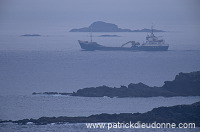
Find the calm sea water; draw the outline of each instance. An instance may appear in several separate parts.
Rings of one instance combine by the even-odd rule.
[[[91,97],[82,97],[60,96],[48,96],[34,95],[30,96],[26,95],[27,96],[0,96],[0,119],[7,120],[11,119],[16,120],[28,118],[38,118],[44,116],[50,117],[55,116],[55,117],[60,116],[88,116],[94,114],[108,113],[112,114],[117,113],[136,113],[138,112],[143,113],[151,110],[154,108],[162,106],[170,106],[182,104],[191,104],[200,100],[200,97],[172,97],[168,98],[162,97],[138,98],[123,98],[95,97],[89,98]]]
[[[47,91],[66,92],[72,92],[85,87],[105,85],[118,87],[132,83],[142,82],[151,86],[162,86],[166,80],[173,80],[175,76],[180,72],[190,72],[200,70],[200,49],[199,28],[190,27],[180,30],[161,33],[154,33],[159,36],[164,36],[166,43],[170,44],[169,51],[163,52],[122,52],[124,51],[114,52],[95,51],[89,52],[80,50],[77,40],[88,40],[88,33],[71,33],[64,31],[56,30],[56,32],[36,32],[42,35],[41,37],[21,37],[19,36],[28,32],[0,32],[0,86],[0,119],[10,119],[37,118],[43,116],[84,116],[101,113],[119,113],[126,112],[131,113],[148,111],[156,107],[163,106],[170,106],[180,104],[190,104],[200,100],[200,97],[183,97],[165,98],[161,97],[151,98],[125,98],[121,99],[115,98],[88,98],[61,96],[34,96],[30,94],[33,92],[43,92]],[[93,40],[108,46],[118,46],[130,40],[134,40],[142,43],[145,39],[147,33],[95,33]],[[0,128],[3,131],[54,131],[59,130],[64,132],[67,128],[71,131],[79,131],[83,129],[86,131],[81,124],[65,125],[56,125],[40,126],[28,125],[22,126],[11,124],[1,124]],[[104,38],[98,36],[104,34],[114,34],[122,37],[111,37]]]
[[[103,129],[90,129],[86,128],[85,124],[54,124],[35,126],[37,125],[22,125],[24,126],[13,124],[0,124],[0,131],[5,132],[33,132],[37,131],[42,132],[78,132],[103,132],[107,131],[112,132],[147,132],[151,131],[149,132],[199,132],[200,128],[182,129],[177,129],[179,128],[173,129],[124,129],[111,129],[107,130],[107,128]]]
[[[119,87],[122,85],[127,85],[131,83],[135,83],[142,82],[151,86],[162,86],[166,80],[173,80],[179,72],[188,72],[200,70],[200,50],[178,51],[173,50],[165,52],[106,52],[96,51],[92,52],[80,51],[78,48],[77,51],[56,51],[58,52],[50,51],[4,51],[0,52],[0,71],[1,69],[0,79],[1,95],[22,95],[26,94],[28,95],[34,92],[54,91],[61,92],[72,92],[85,87],[98,86],[103,85]]]

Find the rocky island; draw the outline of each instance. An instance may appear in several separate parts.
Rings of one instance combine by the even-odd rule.
[[[65,116],[55,117],[42,117],[38,119],[26,119],[14,121],[10,120],[6,121],[0,121],[0,123],[10,122],[24,125],[29,123],[33,123],[37,125],[44,125],[52,123],[86,123],[107,122],[130,122],[135,123],[138,121],[140,121],[144,123],[152,123],[156,121],[156,122],[165,123],[177,123],[175,124],[182,123],[195,123],[195,127],[200,126],[200,102],[196,102],[196,103],[189,105],[179,105],[168,107],[163,107],[155,108],[152,110],[145,113],[133,113],[135,114],[130,113],[110,114],[103,114],[93,115],[86,117],[69,117]]]
[[[132,83],[127,86],[121,86],[120,88],[104,86],[94,87],[85,88],[77,90],[76,92],[70,93],[47,92],[39,93],[34,92],[33,95],[41,94],[48,95],[67,95],[72,96],[91,97],[103,97],[105,96],[113,98],[114,97],[122,98],[125,97],[156,97],[161,96],[165,97],[184,96],[200,96],[200,71],[195,71],[197,72],[185,73],[179,73],[175,78],[173,81],[165,81],[163,86],[161,87],[151,87],[142,83],[138,83],[136,84]]]
[[[42,35],[36,34],[25,34],[20,36],[24,37],[40,37]]]
[[[105,86],[93,87],[80,89],[76,92],[74,92],[73,91],[72,96],[94,97],[102,97],[106,96],[111,97],[121,97],[119,98],[128,97],[153,97],[162,96],[166,97],[179,96],[200,96],[200,71],[195,71],[197,72],[185,73],[179,73],[175,78],[173,81],[165,81],[163,86],[161,87],[151,87],[146,85],[142,83],[134,84],[132,83],[127,86],[129,87],[123,86],[122,86],[119,88]]]
[[[100,37],[121,37],[118,35],[99,35],[101,36],[97,36]]]
[[[73,93],[66,93],[52,92],[33,92],[32,95],[71,95]]]
[[[119,28],[116,24],[108,23],[102,21],[98,21],[93,23],[88,27],[87,27],[76,29],[71,29],[70,32],[92,32],[90,31],[95,32],[151,32],[152,30],[150,29],[148,29],[144,28],[146,29],[137,30],[125,29]],[[154,32],[163,32],[165,31],[153,29],[153,31]]]

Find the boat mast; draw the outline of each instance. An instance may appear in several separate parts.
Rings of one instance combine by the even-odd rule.
[[[90,37],[92,43],[92,26],[90,29]]]
[[[151,30],[151,34],[153,34],[153,25],[152,23]]]

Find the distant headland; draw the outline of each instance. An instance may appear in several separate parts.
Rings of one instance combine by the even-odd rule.
[[[182,96],[200,96],[200,71],[196,71],[198,72],[184,73],[179,73],[175,78],[173,81],[165,81],[163,86],[161,87],[151,87],[146,85],[142,83],[134,84],[132,83],[127,86],[129,87],[123,86],[122,86],[119,88],[114,88],[106,86],[93,87],[80,89],[76,92],[73,93],[72,96],[94,97],[105,97],[103,96],[112,97],[117,97],[121,98],[126,97],[154,97],[161,96],[165,97]]]
[[[195,71],[197,72],[185,73],[179,73],[175,78],[173,81],[165,81],[163,86],[161,87],[155,87],[157,86],[151,87],[146,85],[142,83],[132,84],[134,83],[129,84],[127,88],[127,86],[121,86],[120,88],[104,86],[94,87],[92,87],[80,89],[76,92],[70,93],[46,92],[42,93],[31,93],[34,95],[40,94],[49,95],[66,95],[73,96],[92,97],[103,97],[105,96],[113,98],[114,97],[122,98],[125,97],[156,97],[161,96],[165,97],[184,96],[200,96],[200,71]]]
[[[108,23],[101,21],[95,21],[97,22],[93,22],[89,27],[85,27],[77,29],[71,29],[70,32],[92,32],[90,31],[95,32],[151,32],[151,29],[146,29],[146,28],[139,30],[123,29],[118,27],[116,24]],[[162,30],[161,30],[153,29],[154,32],[166,32]]]
[[[42,35],[39,34],[25,34],[20,36],[24,37],[38,37]]]

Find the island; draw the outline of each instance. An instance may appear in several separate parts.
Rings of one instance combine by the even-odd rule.
[[[118,35],[99,35],[101,36],[97,36],[100,37],[121,37]]]
[[[141,82],[136,84],[132,83],[131,83],[127,86],[122,86],[118,88],[114,87],[109,87],[104,85],[102,86],[85,88],[77,90],[76,92],[70,93],[47,92],[39,93],[34,92],[33,95],[41,94],[48,95],[67,95],[72,96],[91,97],[105,97],[105,96],[113,98],[114,97],[122,98],[127,97],[156,97],[161,96],[165,97],[184,96],[200,96],[200,71],[194,71],[196,72],[184,73],[179,73],[175,78],[173,81],[165,81],[163,86],[159,87],[153,86],[155,87],[151,87],[142,83]]]
[[[155,87],[157,86],[151,87],[146,85],[142,83],[138,83],[136,84],[132,83],[127,86],[129,87],[123,86],[120,87],[120,88],[104,86],[94,87],[84,88],[72,93],[71,96],[93,97],[105,97],[103,96],[112,97],[117,97],[121,98],[126,97],[154,97],[161,96],[165,97],[182,96],[200,96],[200,71],[195,71],[197,72],[185,73],[179,73],[175,78],[173,81],[165,81],[163,86],[161,87]]]
[[[42,35],[37,34],[25,34],[20,36],[25,37],[38,37]]]
[[[101,21],[95,21],[97,22],[93,22],[89,27],[85,27],[77,29],[71,29],[70,32],[151,32],[152,30],[150,29],[148,29],[144,28],[146,29],[137,30],[125,29],[119,28],[116,24],[108,23]],[[163,32],[165,31],[161,30],[154,29],[153,28],[153,32]]]
[[[73,93],[65,93],[51,92],[33,92],[32,95],[71,95]]]
[[[94,115],[93,115],[86,117],[69,117],[65,116],[55,117],[42,117],[38,119],[27,119],[19,120],[15,121],[9,120],[0,121],[0,123],[10,122],[19,124],[23,125],[32,123],[36,125],[44,125],[54,123],[59,123],[57,124],[66,123],[87,123],[108,122],[116,122],[114,123],[121,122],[129,122],[136,123],[139,121],[142,123],[155,123],[153,122],[162,123],[177,123],[175,124],[182,123],[195,123],[195,127],[200,126],[200,102],[197,102],[190,105],[179,105],[168,107],[159,107],[145,113],[130,113],[110,114],[105,113]]]

